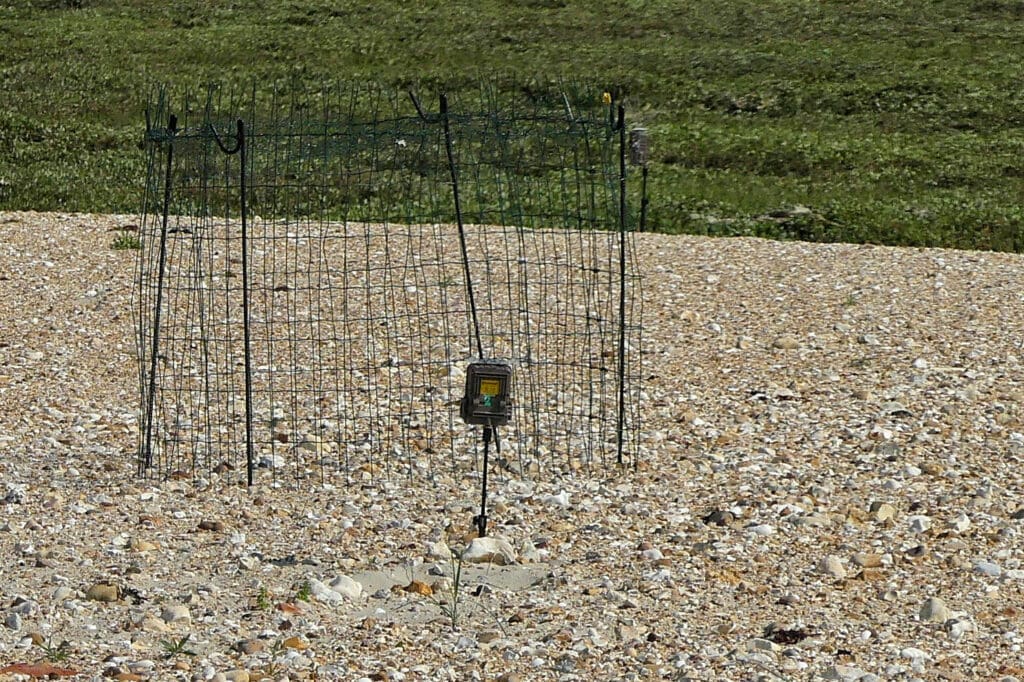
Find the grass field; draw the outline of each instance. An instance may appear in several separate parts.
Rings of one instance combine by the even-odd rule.
[[[1024,250],[1022,197],[1024,137],[1024,0],[779,0],[578,2],[573,0],[370,2],[215,0],[157,3],[146,0],[41,0],[0,4],[0,209],[132,212],[140,210],[144,161],[140,146],[146,97],[155,83],[202,85],[205,81],[318,84],[325,80],[356,79],[452,88],[495,75],[545,79],[569,75],[612,89],[626,101],[632,125],[646,125],[652,134],[650,226],[661,231],[1011,250]]]

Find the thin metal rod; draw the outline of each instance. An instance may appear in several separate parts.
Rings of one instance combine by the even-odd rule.
[[[225,145],[215,127],[210,123],[210,129],[219,148],[227,155],[239,154],[240,162],[240,202],[241,224],[243,336],[246,440],[247,485],[251,487],[254,481],[254,449],[252,383],[252,364],[251,341],[249,257],[247,211],[247,150],[244,120],[238,119],[236,125],[237,129],[235,146],[230,148]]]
[[[150,371],[145,422],[145,443],[140,464],[140,475],[152,465],[152,435],[155,400],[157,368],[160,338],[161,318],[166,261],[166,249],[170,204],[172,193],[172,181],[174,138],[177,128],[177,117],[172,114],[169,118],[168,128],[167,153],[163,209],[158,261],[158,274],[156,300],[154,310],[153,335],[150,362]]]
[[[649,168],[647,163],[645,162],[642,167],[641,198],[641,208],[639,220],[638,231],[642,233],[646,231],[647,215],[649,200],[647,192],[647,185]]]
[[[619,316],[618,356],[617,361],[618,366],[617,443],[617,464],[622,465],[623,459],[625,416],[626,405],[625,400],[626,302],[626,256],[627,206],[626,196],[627,184],[627,148],[624,105],[620,104],[618,108],[618,125],[620,149],[619,169],[620,173],[619,182]]]
[[[484,359],[484,355],[471,274],[460,198],[457,167],[455,163],[450,122],[448,111],[448,102],[446,94],[440,93],[440,112],[443,124],[446,151],[452,184],[454,207],[458,229],[467,295],[470,309],[472,325],[477,351],[477,358]]]
[[[242,254],[243,322],[245,391],[247,485],[252,487],[254,476],[254,450],[252,380],[251,326],[250,321],[250,288],[247,208],[247,149],[244,121],[240,118],[237,122],[238,149],[240,160],[240,197]]]
[[[486,537],[487,529],[487,501],[488,479],[489,457],[489,446],[492,439],[493,428],[490,425],[483,428],[483,462],[481,492],[481,506],[479,515],[476,517],[476,521],[479,537]]]

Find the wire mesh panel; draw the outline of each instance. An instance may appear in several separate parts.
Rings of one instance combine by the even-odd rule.
[[[377,87],[335,85],[313,92],[258,94],[211,88],[198,97],[159,92],[150,104],[147,136],[150,159],[138,276],[140,377],[143,423],[139,471],[162,476],[232,470],[302,477],[401,475],[429,476],[440,467],[473,463],[479,432],[457,419],[467,363],[476,358],[501,359],[514,366],[513,419],[501,432],[501,464],[518,472],[635,462],[638,427],[640,305],[625,192],[623,116],[594,93],[564,88],[545,96],[506,101],[490,86],[462,96],[441,96],[430,110],[409,94]]]

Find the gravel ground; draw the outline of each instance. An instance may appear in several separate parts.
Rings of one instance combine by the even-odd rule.
[[[467,544],[477,479],[448,473],[421,487],[383,481],[351,487],[229,486],[217,479],[152,481],[135,477],[137,385],[131,301],[135,253],[110,248],[117,229],[138,222],[131,216],[0,213],[0,646],[0,680],[64,674],[68,679],[177,680],[891,680],[1024,679],[1024,548],[1024,450],[1022,344],[1024,258],[1000,254],[637,234],[644,279],[645,418],[640,468],[540,480],[492,479],[492,546],[472,542],[465,562],[452,561],[449,550]]]

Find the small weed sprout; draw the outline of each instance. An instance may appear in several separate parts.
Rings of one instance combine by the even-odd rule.
[[[70,655],[70,644],[66,639],[59,644],[54,645],[52,638],[46,642],[39,645],[43,652],[43,660],[54,663],[66,661]]]
[[[161,640],[160,643],[164,651],[164,659],[170,659],[180,655],[197,656],[196,652],[190,650],[186,647],[190,639],[191,634],[187,634],[180,639],[176,640]]]
[[[457,631],[462,613],[462,573],[463,563],[462,552],[451,548],[449,561],[452,573],[452,579],[444,594],[439,595],[435,597],[435,602],[442,613],[449,621],[452,631]]]
[[[255,599],[255,607],[260,610],[268,610],[271,606],[270,594],[266,586],[260,586],[260,587]]]
[[[264,677],[274,678],[280,671],[278,658],[287,651],[283,641],[278,638],[269,649],[270,658],[264,670]]]
[[[311,599],[311,589],[310,584],[307,580],[299,587],[294,598],[298,601],[309,602]]]

